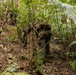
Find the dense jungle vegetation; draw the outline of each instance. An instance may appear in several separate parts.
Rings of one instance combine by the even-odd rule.
[[[76,75],[76,0],[0,0],[0,75]]]

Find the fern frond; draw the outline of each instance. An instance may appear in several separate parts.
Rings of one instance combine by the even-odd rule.
[[[68,18],[72,19],[76,25],[76,6],[73,6],[69,4],[64,3],[58,0],[49,0],[48,4],[52,4],[52,3],[60,8]]]

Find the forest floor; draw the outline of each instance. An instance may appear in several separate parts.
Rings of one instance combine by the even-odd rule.
[[[29,66],[30,68],[29,64],[29,60],[28,60],[30,56],[29,51],[29,50],[24,49],[22,46],[22,45],[17,38],[17,34],[16,27],[11,25],[5,24],[5,26],[4,26],[1,34],[0,35],[0,72],[2,72],[6,70],[10,72],[16,71],[15,69],[16,67],[17,71],[21,72],[28,73],[30,72],[28,68]],[[49,60],[49,62],[45,62],[47,63],[41,65],[42,68],[45,74],[46,73],[48,75],[76,75],[76,71],[73,71],[70,65],[69,64],[69,60],[71,59],[64,56],[63,55],[62,53],[64,52],[64,46],[61,44],[56,44],[53,39],[50,43],[51,51],[52,55],[51,53],[51,58],[47,59]],[[34,73],[33,75],[35,75]],[[12,65],[14,66],[11,66]]]

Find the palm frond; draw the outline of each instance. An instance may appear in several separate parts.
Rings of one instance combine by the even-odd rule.
[[[73,20],[76,25],[76,6],[73,6],[69,4],[64,3],[58,0],[49,0],[48,4],[53,4],[59,7],[64,13],[67,17]]]

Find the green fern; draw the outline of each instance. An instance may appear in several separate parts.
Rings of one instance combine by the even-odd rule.
[[[76,60],[74,60],[70,62],[70,64],[73,70],[75,71],[76,69]]]
[[[6,70],[8,72],[17,72],[17,64],[15,63],[13,63],[7,67]]]
[[[49,4],[53,4],[57,6],[64,12],[66,16],[73,20],[75,23],[76,25],[76,7],[73,6],[69,4],[64,3],[59,0],[49,0],[48,4],[51,5]]]
[[[40,65],[44,62],[43,61],[44,55],[43,55],[41,50],[38,50],[34,60],[34,66],[35,66],[37,71],[38,71],[43,75],[45,75]]]
[[[43,59],[44,57],[41,51],[42,50],[38,50],[36,55],[35,58],[34,62],[35,66],[38,66],[42,64],[43,63]]]

